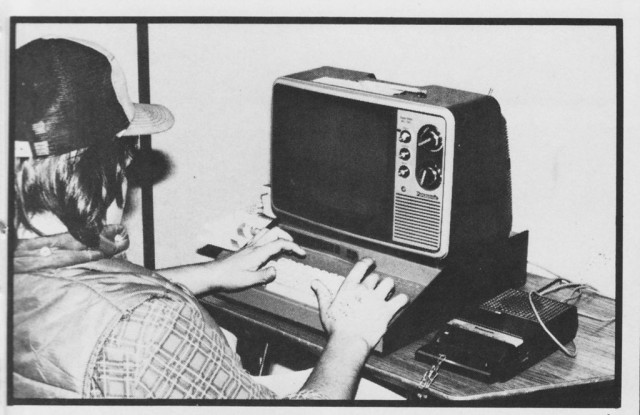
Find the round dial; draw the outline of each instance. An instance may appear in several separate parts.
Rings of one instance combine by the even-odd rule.
[[[409,159],[411,155],[409,150],[405,148],[401,148],[399,152],[399,158],[404,161],[408,160]]]
[[[403,130],[402,132],[401,130],[399,137],[399,141],[403,143],[409,143],[411,140],[411,134],[409,131],[405,130]]]
[[[423,164],[418,167],[416,174],[416,178],[418,182],[421,187],[427,190],[434,190],[440,185],[441,181],[441,175],[439,169],[431,165]]]
[[[417,134],[417,145],[419,149],[423,149],[432,152],[436,152],[442,150],[442,137],[440,133],[436,127],[431,124],[427,124],[420,128]]]
[[[404,166],[400,166],[398,170],[398,175],[403,178],[407,178],[410,174],[410,171],[408,167],[403,165]]]

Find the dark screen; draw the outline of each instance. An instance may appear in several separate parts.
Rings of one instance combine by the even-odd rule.
[[[275,85],[273,99],[272,142],[272,187],[274,207],[287,213],[333,228],[376,239],[389,240],[392,226],[393,189],[395,161],[396,113],[395,108],[337,97],[282,85]]]

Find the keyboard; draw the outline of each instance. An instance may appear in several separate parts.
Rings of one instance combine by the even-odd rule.
[[[296,327],[296,332],[324,332],[318,311],[317,300],[310,286],[312,280],[316,278],[325,283],[330,290],[336,290],[341,285],[342,277],[349,274],[358,258],[368,256],[376,261],[374,272],[382,279],[388,277],[394,279],[396,295],[402,293],[408,296],[410,303],[392,320],[382,341],[376,346],[375,351],[385,354],[396,350],[423,336],[456,315],[461,307],[473,298],[490,298],[509,287],[523,284],[525,280],[527,236],[525,232],[514,236],[501,248],[480,260],[453,266],[446,265],[438,266],[424,265],[346,244],[336,250],[333,242],[324,239],[316,241],[316,237],[303,234],[293,234],[292,228],[285,228],[308,253],[304,258],[283,254],[275,263],[278,274],[272,283],[232,292],[220,292],[199,298],[205,307],[217,310],[228,305],[230,315],[285,332],[284,325]],[[294,273],[293,282],[288,282],[287,261],[295,262],[290,268],[301,267]],[[231,253],[223,251],[218,260],[228,257]],[[335,274],[327,278],[317,276]],[[349,255],[352,249],[356,256]],[[285,265],[281,270],[280,263]]]
[[[344,280],[343,276],[314,267],[283,257],[276,260],[272,260],[267,263],[264,268],[272,267],[276,269],[276,277],[274,281],[264,286],[265,290],[282,296],[314,308],[318,308],[316,295],[311,288],[311,282],[315,279],[320,280],[329,290],[333,297],[338,291]]]
[[[264,267],[275,266],[277,273],[275,280],[268,284],[254,287],[250,289],[238,291],[217,293],[215,296],[234,303],[249,306],[253,308],[298,324],[305,330],[310,329],[322,333],[324,332],[319,315],[316,295],[311,288],[311,281],[317,279],[324,283],[331,292],[337,293],[345,277],[351,270],[355,263],[311,249],[305,246],[307,254],[303,259],[293,256],[282,256],[266,263]],[[375,271],[381,278],[390,277],[395,280],[395,293],[405,293],[412,301],[423,291],[424,286],[407,280],[389,275],[377,269]],[[383,342],[379,342],[375,350],[379,352],[383,350]],[[210,299],[204,296],[201,300],[206,306]]]

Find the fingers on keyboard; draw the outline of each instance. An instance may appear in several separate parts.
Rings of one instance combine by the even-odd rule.
[[[371,289],[375,289],[378,284],[380,280],[379,275],[374,273],[371,273],[363,279],[362,284],[368,288]]]
[[[262,255],[267,258],[271,257],[282,252],[294,252],[299,255],[303,256],[306,254],[303,249],[293,242],[286,240],[282,239],[278,239],[268,244],[260,245],[262,250]]]
[[[345,279],[345,284],[357,284],[361,282],[363,278],[366,273],[372,266],[374,262],[371,258],[364,258],[356,263],[350,272]]]
[[[401,293],[401,294],[396,295],[390,299],[387,303],[392,313],[394,314],[401,309],[407,305],[409,301],[407,295]]]
[[[394,282],[392,278],[387,277],[383,279],[379,282],[379,283],[375,290],[375,293],[379,295],[382,299],[383,298],[387,299],[390,295],[394,289]]]

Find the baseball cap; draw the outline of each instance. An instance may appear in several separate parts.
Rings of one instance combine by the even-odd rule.
[[[117,137],[155,134],[170,129],[175,120],[168,109],[160,105],[133,103],[129,97],[124,75],[114,56],[100,46],[84,40],[60,38],[42,38],[29,42],[15,51],[15,99],[13,103],[15,124],[13,137],[16,157],[43,157],[62,154],[94,145],[107,143]]]

